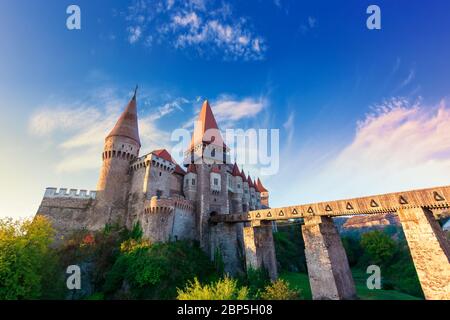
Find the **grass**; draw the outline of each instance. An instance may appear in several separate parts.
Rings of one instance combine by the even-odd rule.
[[[368,289],[365,283],[366,279],[366,275],[362,272],[358,270],[352,270],[353,277],[355,282],[356,289],[358,297],[363,300],[420,300],[420,298],[413,296],[394,290],[372,290]],[[286,272],[280,275],[280,279],[281,278],[289,282],[289,285],[291,289],[299,291],[300,290],[304,299],[308,300],[312,299],[311,291],[309,283],[308,275],[304,273]]]

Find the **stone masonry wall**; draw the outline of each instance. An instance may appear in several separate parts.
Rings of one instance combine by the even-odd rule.
[[[301,227],[305,244],[305,253],[312,295],[314,300],[323,299],[352,299],[356,298],[356,292],[347,257],[338,232],[331,217],[325,217],[316,216],[314,217],[304,217],[305,224]]]
[[[445,237],[444,233],[430,210],[423,208],[413,208],[411,209],[402,209],[398,211],[398,215],[403,228],[419,279],[426,299],[441,299],[450,300],[450,246],[449,242]]]

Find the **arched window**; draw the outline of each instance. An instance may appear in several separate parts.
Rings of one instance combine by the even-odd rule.
[[[215,157],[216,151],[214,147],[211,152],[211,156],[214,157]]]

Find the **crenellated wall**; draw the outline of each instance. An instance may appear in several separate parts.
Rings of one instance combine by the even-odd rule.
[[[155,196],[145,202],[144,214],[141,216],[140,221],[144,231],[144,235],[153,241],[163,241],[187,239],[196,239],[195,216],[195,207],[192,201],[187,200],[180,197],[168,198],[159,198]]]
[[[96,191],[89,191],[82,189],[71,189],[63,188],[57,188],[51,187],[49,187],[45,189],[44,198],[64,198],[85,199],[95,199],[96,197]]]

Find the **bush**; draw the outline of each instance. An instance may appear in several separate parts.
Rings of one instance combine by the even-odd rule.
[[[249,289],[249,297],[252,299],[259,299],[261,293],[265,288],[266,286],[270,284],[270,280],[268,272],[265,268],[255,269],[249,268],[247,271],[246,278],[242,281]]]
[[[135,299],[174,299],[177,295],[177,288],[185,285],[187,281],[199,277],[201,281],[215,279],[215,269],[214,265],[198,245],[188,241],[179,241],[168,243],[155,243],[148,246],[140,247],[134,250],[121,252],[111,269],[107,274],[104,289],[105,294],[109,297],[115,298],[115,292],[120,292],[122,288],[127,288],[127,292],[124,293],[127,297]]]
[[[237,280],[234,280],[228,277],[224,277],[226,278],[221,279],[214,283],[203,285],[195,277],[194,281],[189,281],[187,285],[184,290],[178,289],[178,294],[177,299],[180,300],[243,300],[247,299],[248,295],[248,291],[247,287],[238,287]]]
[[[54,250],[50,247],[55,233],[49,221],[44,216],[37,216],[34,220],[14,221],[11,219],[0,219],[0,299],[31,299],[54,298],[60,296],[63,280],[56,271],[58,268],[58,260]]]
[[[300,295],[298,291],[291,290],[288,285],[287,281],[280,279],[278,279],[265,288],[265,291],[261,295],[262,300],[296,300],[300,298]]]

